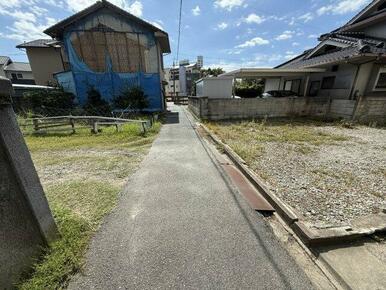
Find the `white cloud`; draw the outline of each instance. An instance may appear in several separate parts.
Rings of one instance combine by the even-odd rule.
[[[254,55],[251,59],[246,59],[242,58],[238,61],[232,61],[222,60],[205,65],[205,68],[210,67],[221,67],[227,72],[238,69],[243,68],[257,68],[255,67],[264,68],[271,68],[282,62],[286,59],[284,55],[278,54],[263,54],[259,53]]]
[[[254,13],[253,13],[249,15],[245,18],[244,17],[244,22],[249,23],[261,24],[262,23],[266,20],[264,17],[257,15]]]
[[[228,24],[224,22],[221,22],[223,23],[219,23],[217,26],[217,29],[220,30],[225,30],[228,26]]]
[[[0,14],[2,15],[6,15],[8,16],[22,21],[22,20],[26,21],[35,22],[36,20],[36,15],[30,12],[24,12],[17,10],[12,11],[6,10],[0,10]]]
[[[231,11],[233,8],[242,6],[246,7],[245,6],[244,4],[245,0],[215,0],[214,5],[215,7],[228,10],[229,11]]]
[[[318,38],[318,35],[316,34],[311,34],[307,36],[309,37],[307,38],[313,39]]]
[[[305,23],[306,23],[314,19],[314,15],[313,14],[309,12],[309,13],[304,14],[299,17],[299,19],[303,21]]]
[[[143,6],[141,2],[137,0],[138,1],[135,1],[127,8],[128,12],[129,12],[134,15],[138,17],[141,17],[143,13]],[[121,2],[126,2],[124,1],[118,1]],[[123,6],[124,8],[124,5]]]
[[[162,30],[164,30],[163,25],[164,24],[162,20],[159,20],[155,21],[147,21],[156,27]]]
[[[317,11],[318,16],[329,13],[334,14],[342,14],[351,13],[357,11],[370,2],[372,2],[369,0],[338,0],[337,3],[324,6],[320,7]]]
[[[297,42],[293,42],[292,45],[293,46],[299,46],[301,44]]]
[[[43,23],[39,24],[26,20],[19,20],[14,22],[12,26],[7,27],[8,31],[4,33],[0,32],[0,37],[15,40],[22,42],[40,38],[48,38],[43,32],[45,29],[57,22],[58,21],[52,18],[46,17]]]
[[[199,16],[201,14],[201,10],[199,6],[197,5],[196,7],[192,9],[192,14],[195,16]]]
[[[137,0],[130,4],[129,4],[128,0],[109,0],[111,3],[121,8],[126,10],[130,13],[138,17],[141,17],[143,13],[143,5],[141,1]],[[66,4],[68,10],[75,12],[77,12],[94,4],[96,0],[65,0]],[[48,1],[52,2],[52,0],[45,0]]]
[[[296,32],[292,31],[286,30],[288,31],[285,31],[281,34],[275,38],[275,39],[279,41],[283,40],[287,40],[292,38],[294,33]]]
[[[298,56],[298,54],[292,54],[294,53],[290,54],[287,53],[284,57],[286,60],[289,60],[294,58]]]
[[[236,46],[236,48],[242,48],[253,47],[257,45],[268,45],[270,43],[269,40],[264,39],[260,37],[256,37],[249,40],[247,41],[242,44]]]

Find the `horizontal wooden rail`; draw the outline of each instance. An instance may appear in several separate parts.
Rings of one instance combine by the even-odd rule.
[[[71,116],[40,117],[36,118],[32,118],[24,119],[25,123],[30,122],[30,126],[33,126],[34,130],[38,132],[43,129],[55,128],[59,127],[68,126],[72,126],[67,130],[72,130],[75,134],[75,123],[81,121],[87,121],[91,127],[91,131],[95,134],[99,132],[98,126],[105,126],[114,125],[119,132],[121,125],[128,123],[135,123],[139,125],[143,134],[146,134],[147,129],[151,127],[153,122],[149,120],[138,120],[118,118],[111,117],[91,116],[75,116],[69,115]],[[21,124],[21,126],[29,126],[25,124]]]

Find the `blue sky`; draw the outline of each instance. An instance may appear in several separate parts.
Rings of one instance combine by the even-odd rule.
[[[244,67],[271,67],[279,64],[313,46],[317,43],[317,36],[330,31],[344,24],[371,1],[366,0],[183,0],[183,8],[180,59],[195,59],[197,55],[203,55],[205,66],[220,66],[228,70]],[[9,55],[13,60],[24,61],[28,60],[25,53],[15,48],[17,44],[39,38],[46,38],[42,32],[47,27],[94,3],[94,0],[0,0],[0,55]],[[148,21],[160,26],[169,33],[172,50],[172,54],[165,57],[166,66],[171,65],[176,56],[179,0],[111,0],[111,2]]]

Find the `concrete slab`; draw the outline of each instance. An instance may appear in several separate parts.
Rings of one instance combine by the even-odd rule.
[[[378,244],[379,247],[375,252],[374,247],[374,242],[369,239],[363,240],[365,241],[348,244],[344,247],[327,247],[319,248],[315,250],[319,255],[319,257],[335,274],[348,289],[367,289],[371,290],[378,289],[386,289],[386,266],[385,261],[382,260],[381,251],[385,252],[386,248],[386,244]]]

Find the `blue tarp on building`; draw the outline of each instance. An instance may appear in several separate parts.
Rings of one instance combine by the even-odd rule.
[[[98,13],[78,22],[75,26],[67,28],[63,36],[63,41],[71,70],[56,74],[55,77],[65,90],[75,94],[80,105],[87,101],[87,92],[91,89],[96,89],[104,99],[110,102],[124,91],[134,86],[140,86],[144,91],[148,98],[150,111],[159,111],[163,110],[163,99],[159,69],[160,66],[159,53],[156,43],[154,32],[148,31],[135,24],[129,23],[126,20],[119,17],[113,18],[109,14],[103,13]],[[104,63],[104,71],[93,71],[84,59],[89,58],[93,51],[98,48],[104,55],[104,59],[99,59],[99,63]],[[93,40],[85,43],[84,39],[92,38],[95,35],[99,37],[106,33],[104,43],[106,47],[96,46],[95,43],[101,39]],[[122,46],[118,47],[120,39],[126,39],[126,46]],[[139,56],[140,60],[136,60],[133,56],[133,51],[139,51]],[[115,29],[110,29],[111,26],[120,28],[123,27],[123,31],[115,31]],[[142,64],[133,64],[129,67],[126,62],[134,63],[134,59]],[[122,47],[131,53],[122,51]],[[132,31],[127,31],[129,24]],[[76,50],[73,45],[79,45]],[[120,64],[127,67],[122,69]],[[103,23],[102,30],[98,30],[101,26]],[[111,38],[106,39],[106,35]],[[95,59],[98,61],[96,53]],[[122,61],[123,56],[127,56]],[[114,36],[116,32],[118,36]]]

